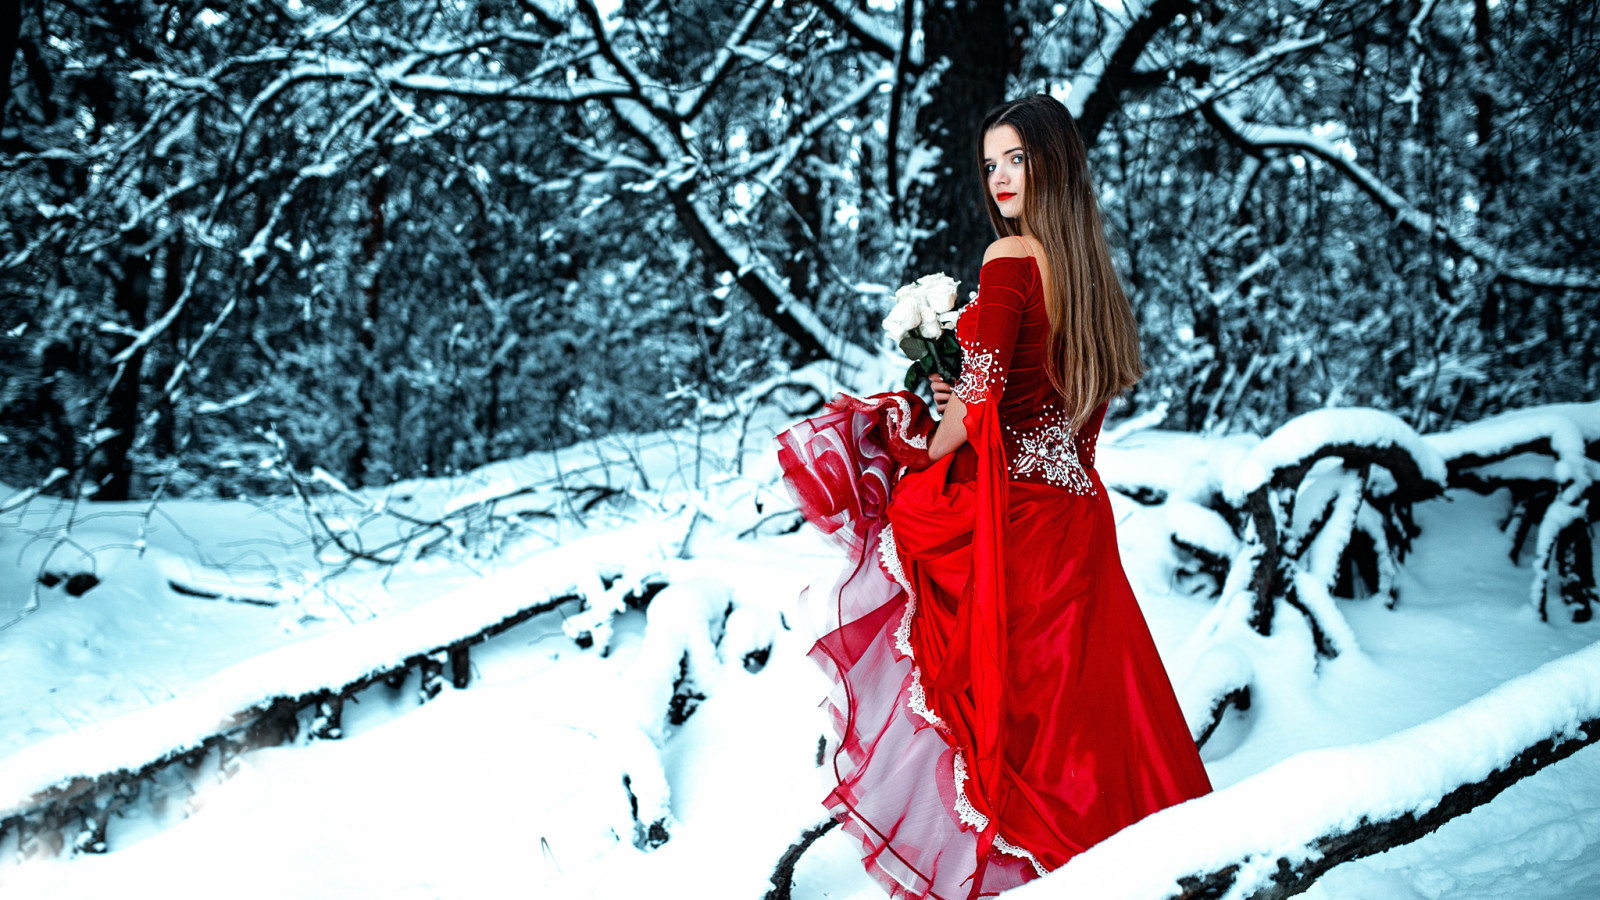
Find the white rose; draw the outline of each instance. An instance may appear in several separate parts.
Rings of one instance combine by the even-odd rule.
[[[901,287],[895,293],[896,305],[884,322],[885,329],[897,344],[902,337],[913,330],[928,340],[937,339],[943,332],[942,322],[945,314],[951,313],[955,306],[956,292],[959,282],[942,273],[935,273],[918,279],[912,283]]]
[[[898,301],[882,324],[892,341],[898,343],[907,332],[921,328],[922,323],[922,314],[916,303],[909,298]]]
[[[920,320],[919,332],[922,337],[932,340],[938,338],[942,333],[943,329],[939,320],[938,314],[933,307],[928,304],[925,298],[918,305]]]
[[[920,278],[916,283],[920,295],[926,298],[926,301],[935,313],[946,313],[954,308],[959,282],[942,273],[938,273]]]

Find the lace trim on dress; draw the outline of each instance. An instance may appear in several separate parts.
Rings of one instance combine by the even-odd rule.
[[[1006,854],[1028,860],[1038,875],[1042,877],[1050,871],[1029,851],[1012,844],[997,834],[994,840],[994,848]]]
[[[908,692],[909,696],[908,705],[912,712],[920,716],[931,725],[942,729],[946,726],[943,721],[927,704],[925,691],[920,676],[920,667],[913,667],[911,683]]]
[[[954,753],[953,776],[956,793],[955,808],[960,821],[981,832],[988,827],[989,818],[977,810],[971,803],[966,794],[965,787],[968,775],[962,752],[958,749]]]
[[[910,626],[916,611],[916,596],[905,575],[894,539],[892,525],[886,525],[880,533],[879,554],[885,570],[906,593],[907,599],[905,611],[895,633],[896,649],[906,657],[914,660],[914,652],[909,640]],[[955,810],[960,822],[981,832],[989,825],[989,818],[978,811],[971,803],[965,791],[965,783],[968,777],[963,753],[959,749],[954,752],[953,779],[956,793]],[[933,726],[944,729],[945,723],[928,705],[919,667],[913,666],[908,693],[908,708]],[[1006,854],[1028,860],[1039,875],[1046,875],[1048,871],[1032,853],[1007,841],[996,834],[994,847]]]
[[[1048,421],[1019,431],[1007,426],[1006,430],[1017,441],[1018,449],[1010,462],[1010,471],[1013,477],[1028,475],[1050,484],[1067,488],[1077,494],[1091,496],[1095,494],[1094,484],[1079,458],[1074,438],[1074,433],[1062,419],[1065,414],[1058,414],[1056,421]]]
[[[894,634],[896,650],[905,658],[915,658],[909,639],[911,626],[916,610],[916,596],[909,584],[899,557],[894,537],[892,524],[886,524],[880,533],[879,542],[879,554],[884,569],[907,595],[907,600],[905,610]],[[920,681],[914,685],[921,692]]]
[[[895,424],[898,436],[908,445],[914,448],[926,450],[928,445],[928,438],[924,435],[911,435],[908,430],[912,415],[908,401],[902,397],[892,395],[891,399],[900,413],[896,418]]]
[[[965,783],[968,776],[964,757],[958,749],[954,754],[953,774],[956,791],[955,809],[961,822],[971,826],[980,832],[987,828],[990,820],[972,805],[965,792]],[[1049,870],[1041,863],[1035,855],[1025,849],[1011,843],[997,833],[994,838],[994,848],[1006,854],[1028,860],[1039,876],[1047,874]]]
[[[879,544],[879,554],[885,570],[907,595],[905,610],[894,634],[896,650],[904,657],[914,659],[913,648],[909,640],[911,626],[916,612],[916,596],[905,576],[894,540],[892,525],[886,525],[880,533]],[[908,689],[908,705],[912,712],[921,717],[931,725],[944,728],[944,721],[927,705],[926,692],[921,680],[920,667],[913,666],[910,685]]]

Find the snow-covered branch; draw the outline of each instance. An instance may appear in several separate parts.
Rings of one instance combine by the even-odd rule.
[[[1286,40],[1265,48],[1241,64],[1194,91],[1193,96],[1198,103],[1210,103],[1224,98],[1271,71],[1275,65],[1293,55],[1318,48],[1327,42],[1327,33],[1319,32],[1311,36]]]
[[[772,183],[818,133],[835,122],[849,111],[864,103],[891,83],[893,69],[885,67],[850,90],[829,106],[815,114],[775,147],[754,155],[749,159],[718,173],[734,178],[755,177],[764,183]]]
[[[1420,209],[1332,143],[1306,129],[1290,128],[1250,122],[1228,104],[1219,101],[1201,103],[1203,114],[1228,140],[1253,155],[1262,155],[1271,150],[1285,150],[1313,156],[1333,168],[1386,211],[1400,226],[1421,236],[1439,240],[1460,256],[1472,258],[1506,280],[1536,287],[1600,292],[1600,275],[1591,272],[1546,268],[1517,263],[1503,250],[1474,237],[1454,233],[1443,220]]]
[[[1534,538],[1533,578],[1530,587],[1530,604],[1543,621],[1548,619],[1547,596],[1552,574],[1556,576],[1559,592],[1574,622],[1588,622],[1600,600],[1595,581],[1590,528],[1596,504],[1600,502],[1600,464],[1593,458],[1600,453],[1600,402],[1561,404],[1512,411],[1425,439],[1446,459],[1451,485],[1487,494],[1505,489],[1511,496],[1512,514],[1506,530],[1511,532],[1510,556],[1515,561],[1529,536]]]
[[[862,12],[853,5],[842,5],[834,0],[815,0],[815,6],[866,49],[887,61],[895,58],[901,37],[897,31],[880,20]],[[921,51],[919,47],[913,51],[909,61],[912,68],[919,68],[923,62]]]
[[[1075,118],[1083,116],[1086,102],[1098,89],[1109,65],[1127,37],[1131,26],[1148,11],[1151,4],[1145,0],[1135,0],[1125,5],[1121,13],[1107,12],[1101,19],[1110,23],[1092,53],[1084,60],[1072,82],[1066,105]]]
[[[577,7],[591,31],[602,56],[606,61],[628,85],[630,96],[648,109],[658,119],[676,119],[677,113],[672,108],[665,91],[651,80],[620,52],[607,29],[602,15],[591,0],[578,0]]]
[[[1489,802],[1506,787],[1600,740],[1600,645],[1592,645],[1513,680],[1436,719],[1374,742],[1302,752],[1230,787],[1155,814],[1081,854],[1055,873],[1015,891],[1019,899],[1071,896],[1118,900],[1285,897],[1304,890],[1331,867],[1419,839],[1449,820]]]
[[[773,0],[757,0],[750,4],[743,16],[701,76],[699,86],[680,100],[678,106],[679,116],[686,121],[691,121],[697,117],[726,76],[735,57],[741,55],[740,49],[766,12],[771,8]]]
[[[1104,13],[1101,20],[1110,20],[1100,42],[1074,78],[1066,104],[1078,122],[1085,143],[1092,145],[1120,102],[1120,93],[1134,76],[1134,66],[1160,31],[1177,17],[1197,8],[1194,0],[1138,0],[1128,3],[1121,14]]]

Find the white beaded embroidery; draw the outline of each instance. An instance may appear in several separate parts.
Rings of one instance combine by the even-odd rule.
[[[961,376],[953,389],[953,394],[965,404],[971,405],[982,402],[988,398],[990,382],[1000,377],[1004,372],[996,363],[994,354],[990,351],[964,345],[964,357]]]
[[[1089,436],[1082,447],[1082,451],[1079,455],[1080,461],[1084,466],[1092,467],[1094,465],[1095,453],[1098,437],[1098,430],[1095,433]]]
[[[1009,426],[1005,429],[1017,439],[1018,449],[1010,463],[1010,471],[1013,477],[1029,475],[1053,485],[1065,487],[1077,494],[1093,496],[1095,492],[1093,482],[1079,458],[1074,441],[1074,433],[1061,421],[1047,422],[1017,432]]]

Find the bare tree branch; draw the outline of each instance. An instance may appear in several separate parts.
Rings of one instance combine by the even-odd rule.
[[[834,0],[815,0],[814,5],[833,22],[842,28],[866,50],[886,60],[894,60],[900,37],[877,20],[852,8],[843,8]],[[910,60],[910,65],[914,71],[920,71],[923,64],[922,53],[916,52]]]
[[[1546,268],[1516,263],[1503,251],[1477,238],[1453,233],[1442,219],[1420,209],[1327,140],[1304,130],[1248,122],[1226,103],[1211,101],[1200,104],[1202,115],[1231,143],[1253,156],[1265,157],[1270,150],[1285,150],[1313,156],[1333,168],[1387,212],[1399,226],[1420,236],[1439,240],[1455,254],[1475,260],[1505,280],[1534,287],[1600,292],[1600,276],[1590,272]]]
[[[1123,90],[1135,80],[1134,66],[1157,34],[1177,17],[1198,7],[1196,0],[1155,0],[1149,3],[1129,2],[1125,10],[1126,18],[1109,28],[1096,49],[1073,80],[1066,104],[1077,120],[1081,136],[1086,145],[1093,146],[1103,128],[1120,104]]]
[[[695,91],[685,97],[678,105],[678,115],[686,121],[691,121],[698,116],[711,96],[729,72],[731,64],[743,43],[772,5],[773,0],[756,0],[749,7],[740,21],[701,76],[701,84]]]

